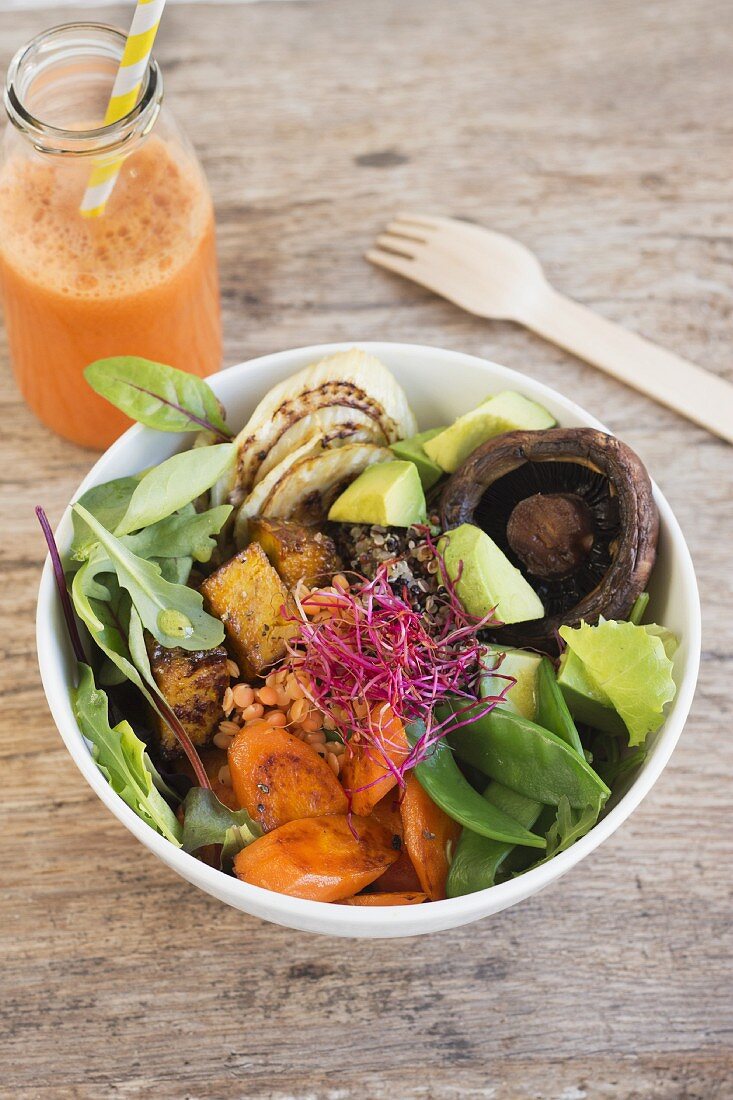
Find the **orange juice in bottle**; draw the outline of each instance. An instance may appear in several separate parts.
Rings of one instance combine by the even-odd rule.
[[[193,151],[163,106],[159,67],[151,60],[137,106],[116,124],[100,125],[126,37],[120,31],[94,25],[72,24],[44,33],[17,55],[9,69],[5,100],[10,120],[0,165],[0,287],[14,373],[25,400],[40,419],[57,433],[84,446],[105,448],[130,422],[90,390],[81,374],[89,361],[113,355],[138,355],[205,376],[221,366],[221,337],[213,210],[206,182]],[[124,157],[115,187],[101,216],[86,219],[78,212],[93,164]]]

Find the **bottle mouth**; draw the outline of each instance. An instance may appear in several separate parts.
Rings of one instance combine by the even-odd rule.
[[[44,31],[19,50],[11,61],[6,78],[4,101],[9,120],[41,152],[58,155],[89,156],[118,152],[151,129],[159,113],[163,92],[162,76],[156,61],[151,57],[142,79],[141,93],[135,106],[119,120],[105,125],[102,120],[126,42],[126,33],[105,23],[67,23]]]

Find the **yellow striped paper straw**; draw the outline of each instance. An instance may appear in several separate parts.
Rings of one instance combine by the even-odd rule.
[[[166,0],[137,0],[137,4],[104,119],[104,126],[120,120],[136,105]],[[83,217],[96,217],[102,214],[112,192],[124,158],[119,158],[108,163],[95,166],[91,173],[80,209]]]

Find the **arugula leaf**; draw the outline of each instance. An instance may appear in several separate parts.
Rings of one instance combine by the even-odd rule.
[[[145,765],[151,776],[153,782],[157,790],[163,795],[165,795],[179,803],[182,801],[181,795],[168,784],[163,778],[153,763],[146,750],[143,757]]]
[[[102,548],[97,546],[90,557],[74,576],[72,583],[72,599],[76,613],[87,629],[94,642],[121,674],[123,678],[131,681],[142,693],[154,708],[156,704],[131,659],[125,631],[128,624],[120,619],[110,601],[112,597],[111,589],[100,582],[98,576],[109,572],[111,565]]]
[[[581,810],[572,810],[568,798],[563,796],[558,803],[556,820],[547,832],[547,859],[551,858],[570,847],[574,843],[592,829],[596,823],[599,815],[598,807],[588,806]]]
[[[182,839],[182,848],[191,854],[205,845],[222,844],[221,868],[228,871],[235,854],[262,835],[262,830],[249,816],[245,810],[233,811],[222,804],[211,790],[195,787],[190,789],[184,801],[184,823]]]
[[[199,562],[208,562],[216,546],[215,536],[221,529],[232,511],[231,505],[223,505],[201,513],[190,512],[173,514],[143,529],[135,534],[123,536],[122,541],[129,550],[139,557],[147,559],[166,559],[182,557],[189,557]]]
[[[76,716],[81,732],[92,744],[92,752],[97,765],[115,791],[138,816],[177,847],[181,847],[182,829],[175,815],[155,786],[153,773],[147,768],[145,745],[135,734],[128,722],[123,721],[113,728],[109,724],[107,695],[96,687],[91,669],[87,664],[79,663],[79,686],[74,690],[73,703]]]
[[[161,575],[164,579],[173,584],[184,585],[188,582],[193,565],[193,558],[189,557],[180,557],[176,558],[155,558],[149,559],[159,567]]]
[[[157,692],[157,685],[153,675],[147,650],[142,622],[134,605],[129,614],[128,645],[131,658],[142,678]]]
[[[647,753],[644,748],[638,747],[628,752],[622,756],[618,736],[604,732],[598,732],[594,738],[592,746],[596,772],[602,777],[609,787],[613,789],[618,781],[629,773],[637,770],[646,759]]]
[[[93,487],[83,494],[77,502],[85,508],[107,529],[113,531],[125,515],[130,500],[139,482],[139,477],[123,477]],[[72,512],[73,536],[69,554],[73,561],[85,561],[97,540],[93,532],[78,514]]]
[[[203,599],[200,593],[184,585],[173,584],[162,577],[159,566],[136,556],[117,538],[109,532],[82,506],[77,503],[73,507],[93,530],[113,567],[120,585],[128,591],[145,627],[161,644],[170,648],[178,646],[190,651],[212,649],[224,640],[224,624],[203,610]]]
[[[127,511],[115,529],[115,535],[121,536],[151,525],[169,516],[204,493],[221,477],[234,461],[236,456],[236,445],[231,443],[184,451],[175,455],[149,470],[141,479],[130,499]]]
[[[122,356],[98,360],[86,367],[84,375],[91,388],[134,420],[161,431],[174,432],[190,432],[203,428],[213,432],[219,439],[230,438],[233,434],[224,421],[222,407],[210,387],[199,377],[172,367],[135,356]]]
[[[676,690],[672,674],[672,663],[665,650],[662,638],[652,633],[645,627],[628,622],[601,620],[596,627],[583,623],[577,628],[561,627],[559,633],[568,646],[583,663],[584,669],[592,683],[621,717],[628,730],[630,747],[642,744],[649,732],[656,731],[664,721],[664,705],[673,699]]]
[[[231,505],[223,505],[199,514],[190,502],[174,514],[134,534],[123,536],[121,541],[137,556],[153,561],[158,566],[163,577],[172,583],[185,584],[188,580],[194,559],[200,562],[209,561],[216,546],[215,535],[221,530],[232,511]],[[109,532],[115,528],[124,514],[138,479],[119,479],[105,485],[96,487],[78,500]],[[97,543],[96,535],[76,511],[71,513],[75,534],[71,549],[71,566],[78,568],[78,563],[86,560]],[[110,494],[102,493],[89,499],[89,495],[114,486]],[[124,480],[131,483],[123,492],[120,485]]]

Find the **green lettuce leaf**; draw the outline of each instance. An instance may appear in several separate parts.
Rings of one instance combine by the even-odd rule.
[[[205,845],[222,844],[221,863],[222,870],[229,870],[234,856],[242,849],[262,835],[262,830],[249,816],[245,810],[233,811],[221,803],[211,790],[195,787],[190,789],[184,802],[184,822],[182,845],[185,851],[192,853]]]
[[[628,622],[601,620],[596,627],[583,623],[577,628],[561,627],[559,632],[568,647],[582,662],[590,681],[621,717],[628,730],[630,747],[643,744],[648,733],[656,731],[664,721],[664,706],[674,698],[676,688],[672,676],[672,662],[665,650],[664,639],[647,628]]]
[[[92,744],[92,752],[97,765],[114,790],[141,819],[176,846],[181,847],[182,828],[174,813],[157,789],[154,775],[147,765],[145,744],[138,738],[126,720],[113,727],[109,724],[107,695],[95,686],[91,668],[85,664],[79,664],[79,684],[74,692],[73,701],[74,709],[81,732]]]

